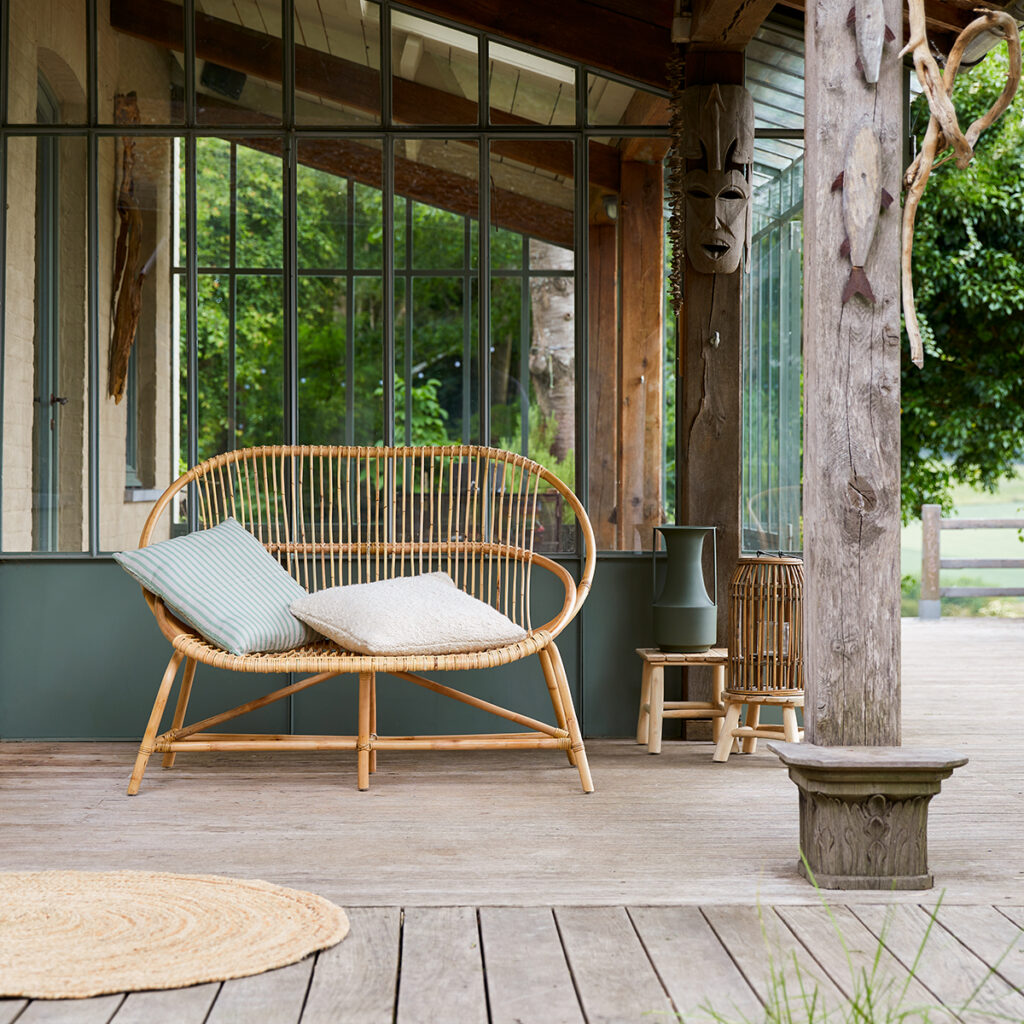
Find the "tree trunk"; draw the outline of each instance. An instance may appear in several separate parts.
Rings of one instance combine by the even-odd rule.
[[[558,460],[574,449],[575,423],[575,299],[574,278],[569,276],[531,277],[530,282],[532,318],[532,330],[529,365],[532,388],[544,419],[553,425],[550,453]],[[571,251],[543,242],[530,240],[530,268],[550,271],[573,269],[573,255]]]

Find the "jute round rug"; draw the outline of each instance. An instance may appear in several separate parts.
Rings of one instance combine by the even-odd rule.
[[[123,991],[171,988],[250,975],[295,962],[344,938],[350,926],[342,909],[317,895],[261,882],[214,876],[127,871],[111,872],[45,871],[0,873],[0,995],[39,998],[76,998]]]

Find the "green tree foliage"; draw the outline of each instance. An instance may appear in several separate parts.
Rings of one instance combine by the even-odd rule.
[[[904,349],[902,427],[903,519],[918,518],[922,503],[936,503],[951,509],[950,487],[959,483],[990,490],[1011,474],[1024,455],[1024,157],[1024,97],[1019,93],[1008,111],[980,139],[973,162],[962,171],[950,160],[933,172],[918,213],[914,249],[914,281],[926,355],[923,371],[911,365]],[[964,127],[991,106],[1006,81],[1007,57],[1004,44],[971,72],[962,74],[955,85],[954,101]],[[927,103],[921,96],[914,104],[914,124],[920,139],[927,124]]]

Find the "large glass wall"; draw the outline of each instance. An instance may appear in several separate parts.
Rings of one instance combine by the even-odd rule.
[[[650,528],[672,513],[674,324],[660,278],[645,272],[664,251],[663,187],[668,117],[667,99],[616,78],[403,8],[389,0],[339,4],[126,0],[94,5],[77,0],[57,19],[50,3],[4,6],[5,111],[0,112],[2,342],[0,552],[91,556],[134,545],[155,498],[187,465],[223,450],[263,443],[486,443],[517,450],[538,460],[588,499],[601,548],[633,550],[650,545]],[[544,546],[555,553],[575,550],[573,517],[554,505],[545,512]]]
[[[743,348],[742,546],[749,551],[800,551],[802,547],[801,509],[802,475],[802,363],[803,39],[799,29],[776,24],[763,27],[746,51],[747,84],[754,97],[758,134],[752,171],[753,215],[750,271],[745,280]]]

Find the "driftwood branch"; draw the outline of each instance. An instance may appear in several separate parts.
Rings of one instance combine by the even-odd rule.
[[[135,138],[126,135],[122,140],[122,166],[117,208],[120,225],[116,246],[113,288],[116,298],[109,358],[108,395],[118,403],[123,399],[127,379],[128,363],[140,316],[142,291],[145,274],[141,257],[142,215],[139,203],[135,196]],[[140,116],[136,93],[115,95],[115,121],[119,124],[139,124]]]
[[[1004,12],[984,11],[962,31],[952,47],[943,72],[930,52],[927,38],[924,0],[908,0],[910,38],[900,57],[912,51],[916,73],[927,98],[931,115],[920,151],[904,175],[905,197],[902,227],[902,288],[904,316],[914,364],[921,368],[924,355],[913,290],[912,271],[913,234],[917,209],[938,155],[947,149],[960,168],[965,168],[973,157],[975,145],[981,133],[1005,111],[1013,99],[1021,79],[1021,45],[1016,21]],[[967,44],[983,32],[1001,35],[1008,41],[1010,64],[1007,81],[1001,94],[991,108],[962,132],[952,102],[953,85]]]

